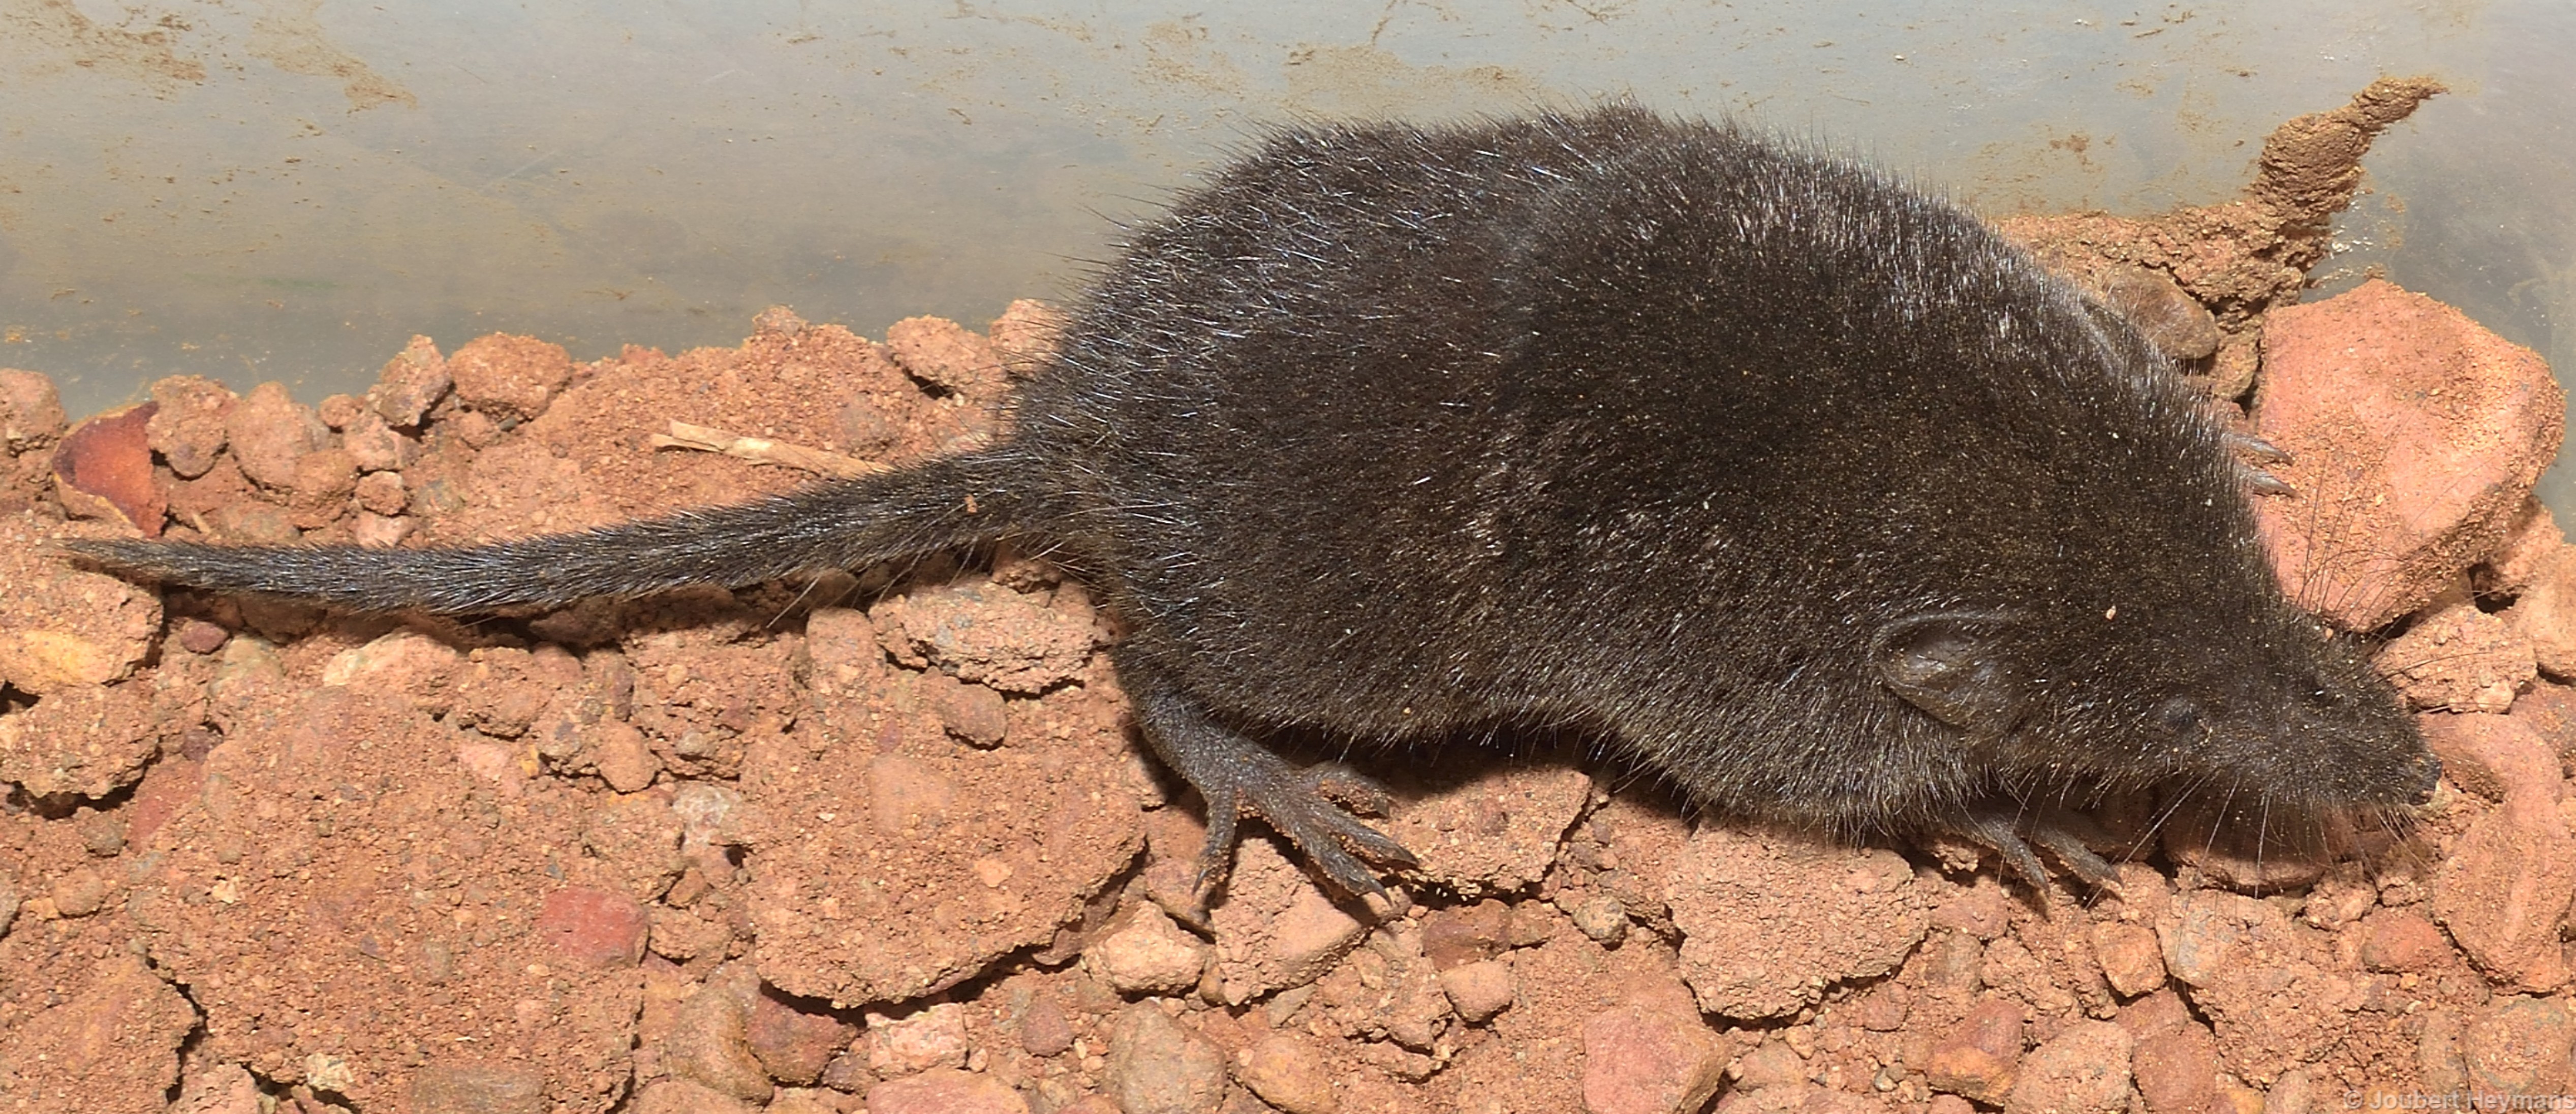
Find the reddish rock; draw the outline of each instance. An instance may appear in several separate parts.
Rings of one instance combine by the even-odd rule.
[[[2138,1089],[2151,1114],[2232,1114],[2218,1088],[2219,1064],[2215,1038],[2207,1028],[2189,1019],[2156,1032],[2135,1036],[2129,1065]]]
[[[1460,1017],[1472,1024],[1480,1024],[1509,1007],[1514,1001],[1517,991],[1516,980],[1509,965],[1495,960],[1486,960],[1455,967],[1439,973],[1439,982]]]
[[[2571,1052],[2576,1052],[2576,1014],[2561,1000],[2517,997],[2500,1000],[2470,1018],[2458,1042],[2469,1083],[2481,1094],[2527,1096],[2567,1094],[2576,1080],[2576,1065],[2571,1065]]]
[[[1993,940],[2008,930],[2014,899],[1991,875],[1980,874],[1970,886],[1953,891],[1931,911],[1931,924],[1966,933],[1980,940]]]
[[[2459,839],[2433,879],[2431,913],[2474,964],[2500,987],[2544,994],[2566,983],[2570,973],[2559,941],[2560,927],[2576,890],[2576,843],[2559,811],[2558,764],[2528,728],[2506,717],[2482,717],[2462,723],[2436,725],[2437,749],[2459,754],[2475,778],[2486,778],[2502,788],[2502,803],[2477,819]]]
[[[2112,1114],[2127,1109],[2133,1040],[2119,1025],[2100,1021],[2077,1021],[2028,1054],[2004,1104],[2005,1114]]]
[[[2201,890],[2179,893],[2156,925],[2171,976],[2185,985],[2193,1007],[2211,1020],[2226,1068],[2249,1082],[2264,1085],[2289,1068],[2314,1063],[2344,1040],[2351,1025],[2355,983],[2328,949],[2324,935],[2293,922],[2282,908],[2264,901],[2233,893]]]
[[[855,1029],[846,1022],[826,1014],[803,1012],[766,993],[754,999],[745,1030],[749,1049],[772,1078],[783,1085],[804,1086],[816,1082],[833,1057],[848,1046]]]
[[[2509,709],[2518,691],[2530,685],[2537,677],[2533,644],[2496,615],[2486,613],[2463,595],[2445,595],[2432,612],[2378,652],[2374,663],[2414,708],[2465,713],[2502,713]]]
[[[56,490],[66,511],[75,517],[101,519],[126,526],[148,537],[159,537],[169,500],[155,479],[145,429],[158,404],[146,403],[87,418],[73,427],[57,447],[53,462]]]
[[[181,624],[174,639],[182,649],[194,654],[205,655],[220,649],[231,633],[221,626],[198,619],[188,619]]]
[[[1017,1092],[990,1076],[943,1068],[876,1084],[867,1090],[865,1100],[868,1114],[1028,1114],[1029,1106]]]
[[[1206,1040],[1186,1030],[1151,1002],[1126,1007],[1112,1027],[1102,1078],[1104,1090],[1125,1114],[1193,1114],[1215,1110],[1226,1085],[1226,1057]]]
[[[1235,867],[1222,902],[1211,909],[1219,990],[1228,1003],[1240,1003],[1268,993],[1313,982],[1362,939],[1366,926],[1333,901],[1301,867],[1282,853],[1272,836],[1248,836],[1237,847]]]
[[[1592,1015],[1583,1022],[1583,1101],[1586,1114],[1687,1114],[1703,1105],[1723,1080],[1726,1048],[1685,1004],[1635,1003]]]
[[[1019,1016],[1018,1031],[1022,1048],[1031,1055],[1044,1058],[1060,1055],[1072,1047],[1076,1036],[1070,1019],[1062,1007],[1050,997],[1038,997]]]
[[[1751,1091],[1769,1088],[1802,1087],[1809,1083],[1807,1062],[1783,1040],[1769,1040],[1736,1061],[1731,1069],[1737,1090]]]
[[[663,1064],[673,1077],[691,1080],[721,1094],[748,1102],[765,1102],[775,1090],[766,1069],[751,1049],[748,1029],[754,1002],[760,997],[758,977],[748,964],[735,962],[718,969],[697,991],[679,1004],[663,1042]]]
[[[226,420],[227,437],[233,458],[244,474],[261,487],[275,491],[293,491],[296,479],[296,463],[305,455],[328,445],[329,432],[312,409],[296,403],[283,385],[274,381],[259,384],[233,408]]]
[[[573,366],[563,347],[531,337],[508,334],[491,334],[471,341],[448,357],[445,366],[459,400],[476,411],[497,420],[529,419],[543,412],[556,393],[570,381]]]
[[[1990,1104],[2002,1101],[2014,1086],[2023,1052],[2023,1006],[2007,999],[1992,999],[1981,1003],[1932,1043],[1924,1071],[1932,1088]]]
[[[649,921],[642,906],[626,895],[601,887],[565,887],[548,896],[533,926],[555,954],[573,962],[597,968],[631,965],[640,960]]]
[[[179,1081],[179,1047],[198,1019],[190,1002],[135,959],[120,953],[97,964],[75,981],[60,1003],[35,1014],[12,1031],[0,1031],[0,1094],[22,1109],[90,1112],[94,1114],[163,1114],[169,1089]]]
[[[2539,356],[2494,336],[2455,310],[2377,279],[2334,299],[2272,310],[2264,329],[2264,373],[2255,411],[2256,431],[2293,458],[2271,470],[2300,494],[2256,501],[2277,570],[2288,593],[2351,629],[2374,629],[2422,605],[2499,545],[2561,442],[2565,399]]]
[[[1043,606],[1027,596],[987,582],[969,581],[889,595],[867,612],[884,647],[902,664],[916,668],[935,665],[965,681],[981,683],[1005,693],[1033,695],[1072,677],[1090,656],[1096,631],[1092,623]]]
[[[2166,975],[2161,947],[2153,931],[2145,926],[2121,922],[2099,922],[2092,927],[2091,934],[2094,953],[2113,989],[2124,997],[2142,994],[2163,985]]]
[[[1442,970],[1491,958],[1505,950],[1510,907],[1498,900],[1488,899],[1476,903],[1431,910],[1421,921],[1421,947],[1424,955]]]
[[[190,1072],[168,1114],[264,1114],[261,1091],[255,1078],[238,1064],[221,1063]]]
[[[321,448],[297,458],[294,469],[289,519],[300,528],[311,529],[325,525],[345,515],[358,481],[357,462],[346,450],[335,448]]]
[[[1685,938],[1679,953],[1683,972],[1703,1011],[1737,1019],[1784,1016],[1819,1001],[1826,985],[1890,972],[1929,929],[1924,895],[1910,864],[1892,851],[1846,847],[1800,835],[1772,832],[1751,833],[1713,825],[1692,837],[1666,883],[1672,919]]]
[[[937,1068],[961,1068],[967,1066],[972,1050],[963,1007],[955,1003],[940,1003],[898,1019],[869,1013],[864,1042],[868,1068],[883,1077],[914,1074]]]
[[[899,320],[887,328],[885,344],[897,363],[913,376],[979,403],[989,403],[997,398],[1005,383],[1003,359],[988,340],[945,318],[916,317]]]
[[[2563,791],[2558,750],[2521,718],[2481,714],[2430,714],[2417,717],[2428,745],[2443,764],[2443,776],[2461,788],[2492,801],[2503,801],[2516,792],[2529,793],[2537,800],[2555,803]]]
[[[2452,954],[2450,942],[2433,922],[2412,908],[2379,910],[2363,920],[2360,959],[2371,970],[2391,972],[2429,972],[2446,965]]]
[[[215,466],[228,439],[226,423],[239,397],[219,382],[197,376],[170,376],[153,382],[148,393],[157,407],[146,426],[148,446],[164,460],[175,475],[187,480],[202,476]]]
[[[991,749],[1003,744],[1007,730],[1006,703],[999,693],[983,685],[960,682],[944,674],[929,674],[924,677],[929,706],[950,736],[980,749]]]
[[[371,471],[358,479],[353,486],[353,492],[359,507],[381,516],[399,515],[407,505],[408,495],[402,476],[393,471]]]
[[[1083,963],[1110,987],[1124,994],[1180,994],[1198,986],[1208,950],[1196,937],[1182,931],[1158,908],[1148,905],[1140,909],[1130,923],[1085,949]]]
[[[1261,1099],[1284,1114],[1335,1114],[1339,1107],[1333,1076],[1323,1057],[1306,1038],[1278,1033],[1241,1050],[1235,1058],[1234,1076]]]

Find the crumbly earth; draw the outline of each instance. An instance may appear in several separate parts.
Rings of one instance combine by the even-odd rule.
[[[143,408],[69,430],[41,375],[0,372],[0,1108],[260,1114],[265,1111],[1326,1112],[2055,1111],[2300,1114],[2410,1096],[2559,1095],[2576,1088],[2576,978],[2564,942],[2576,871],[2567,807],[2576,743],[2576,553],[2526,494],[2435,576],[2455,588],[2391,627],[2382,665],[2404,682],[2447,769],[2433,802],[2340,862],[2249,859],[2183,839],[2129,848],[2117,893],[2022,888],[1973,847],[1854,847],[1687,818],[1681,805],[1564,739],[1353,759],[1395,792],[1385,827],[1422,856],[1407,913],[1383,920],[1331,894],[1255,825],[1205,937],[1175,923],[1204,828],[1198,802],[1142,753],[1103,655],[1118,623],[1042,557],[1007,551],[526,616],[363,618],[133,585],[61,562],[43,540],[157,529],[174,538],[446,543],[578,527],[785,489],[853,460],[897,464],[985,439],[1011,375],[1048,342],[1049,310],[1021,302],[985,333],[915,318],[878,343],[773,309],[740,347],[575,362],[542,340],[487,336],[447,353],[423,338],[393,357],[376,389],[303,408],[277,389],[164,380]],[[2184,305],[2125,277],[2131,309],[2166,307],[2161,342],[2206,373],[2237,343],[2259,363],[2261,315],[2165,268]]]

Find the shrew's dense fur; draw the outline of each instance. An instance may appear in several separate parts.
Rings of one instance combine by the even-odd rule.
[[[1571,725],[1601,737],[1716,810],[1845,830],[1962,830],[1994,843],[2025,874],[2039,869],[2015,827],[2033,801],[2153,785],[2261,795],[2274,809],[2318,813],[2396,805],[2427,791],[2437,768],[2392,693],[2355,650],[2284,600],[2268,570],[2227,444],[2193,393],[2133,332],[1962,212],[1862,168],[1730,128],[1615,109],[1455,128],[1341,127],[1281,133],[1138,232],[1074,310],[1060,353],[1030,378],[995,448],[744,506],[474,549],[401,551],[91,542],[84,552],[177,583],[305,597],[349,608],[466,610],[762,579],[1017,535],[1053,548],[1131,625],[1114,658],[1149,743],[1210,802],[1209,866],[1221,869],[1239,811],[1262,815],[1353,892],[1379,889],[1352,851],[1400,863],[1404,851],[1319,794],[1326,775],[1292,768],[1253,737],[1287,725],[1428,748],[1491,724]],[[2041,840],[2089,875],[2101,861],[2045,829]]]

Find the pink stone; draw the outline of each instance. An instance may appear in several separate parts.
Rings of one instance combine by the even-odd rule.
[[[990,1076],[950,1069],[934,1069],[921,1074],[880,1083],[868,1088],[865,1101],[869,1114],[1027,1114],[1029,1108],[1019,1094]]]
[[[2450,944],[2438,927],[2420,913],[2410,909],[2386,909],[2373,914],[2364,920],[2360,959],[2368,969],[2389,972],[2429,972],[2442,966],[2451,954]]]
[[[2017,1002],[1995,998],[1979,1005],[1932,1044],[1925,1072],[1932,1088],[1989,1103],[2001,1101],[2014,1086],[2022,1053],[2023,1031],[2023,1007]]]
[[[570,961],[593,967],[632,965],[640,960],[649,921],[644,909],[624,894],[600,887],[576,886],[558,890],[548,897],[533,927],[539,936],[547,941],[556,953]]]
[[[1679,1114],[1697,1109],[1713,1094],[1723,1077],[1725,1056],[1718,1038],[1689,1011],[1638,1004],[1601,1012],[1585,1020],[1582,1031],[1584,1061],[1583,1094],[1586,1114]]]
[[[2420,606],[2497,548],[2525,505],[2538,474],[2555,457],[2563,432],[2565,398],[2538,355],[2496,337],[2456,310],[2377,279],[2325,302],[2276,309],[2265,323],[2264,372],[2255,414],[2257,433],[2290,454],[2291,462],[2271,468],[2299,494],[2255,501],[2276,569],[2289,595],[2351,629],[2374,629]]]
[[[753,1054],[771,1077],[787,1085],[804,1086],[814,1083],[834,1056],[849,1045],[853,1028],[831,1015],[802,1012],[767,994],[759,994],[753,1001],[746,1027],[746,1040]]]

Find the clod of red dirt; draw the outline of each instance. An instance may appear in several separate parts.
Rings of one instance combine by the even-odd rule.
[[[295,402],[282,385],[273,382],[261,384],[232,408],[226,419],[226,433],[230,454],[244,475],[264,489],[282,492],[294,489],[296,463],[306,454],[329,445],[331,433],[312,408]]]
[[[1929,923],[1924,893],[1907,861],[1890,851],[1839,847],[1798,836],[1708,828],[1691,838],[1667,885],[1673,919],[1685,939],[1680,952],[1684,975],[1703,1011],[1731,1018],[1756,1019],[1789,1015],[1818,1001],[1826,986],[1892,971],[1923,937]]]
[[[366,1110],[402,1110],[419,1074],[498,1057],[543,1074],[548,1096],[575,1109],[602,1110],[623,1088],[639,980],[631,963],[594,966],[608,949],[593,919],[564,934],[561,893],[587,885],[609,892],[579,845],[579,813],[568,793],[469,767],[470,737],[438,723],[402,696],[299,681],[238,684],[212,701],[207,712],[224,738],[207,756],[201,801],[163,824],[148,848],[155,866],[127,908],[159,963],[188,985],[206,1014],[204,1055],[243,1064],[272,1081],[303,1081],[315,1057],[338,1057],[353,1074],[339,1090]],[[321,663],[306,656],[297,673]]]
[[[149,691],[132,685],[68,687],[24,712],[0,718],[0,782],[15,783],[38,797],[69,794],[96,799],[137,781],[160,750],[161,721]]]
[[[2299,491],[2295,498],[2259,498],[2256,505],[2286,593],[2351,629],[2375,629],[2431,600],[2500,544],[2561,444],[2566,398],[2537,354],[2498,338],[2457,311],[2375,279],[2325,302],[2279,309],[2266,322],[2266,374],[2255,406],[2256,432],[2293,457],[2270,470]]]
[[[82,1111],[102,1114],[162,1114],[168,1092],[178,1081],[180,1044],[197,1023],[196,1013],[185,997],[131,955],[113,955],[88,968],[60,991],[61,1002],[0,1036],[0,1104],[14,1109]]]
[[[228,440],[227,423],[239,397],[221,384],[198,376],[172,376],[154,382],[148,390],[156,408],[147,426],[149,448],[181,479],[196,479],[215,467]]]
[[[491,334],[470,342],[445,358],[445,371],[451,377],[455,396],[466,406],[496,420],[523,420],[543,412],[555,394],[572,378],[573,366],[563,347],[536,338],[506,334]]]
[[[2380,648],[2376,665],[2416,710],[2501,713],[2510,707],[2517,693],[2536,680],[2535,645],[2505,620],[2482,610],[2463,593],[2444,595],[2402,635]]]
[[[1211,909],[1216,955],[1215,975],[1221,998],[1237,1003],[1314,982],[1363,938],[1364,924],[1337,904],[1267,836],[1251,836],[1240,843],[1223,901]]]
[[[1722,1045],[1701,1023],[1687,1000],[1658,998],[1604,1011],[1585,1020],[1582,1029],[1584,1071],[1582,1097],[1587,1114],[1682,1114],[1699,1109],[1721,1084],[1726,1060]]]
[[[1402,794],[1384,830],[1420,858],[1412,878],[1467,897],[1525,890],[1544,877],[1568,828],[1579,816],[1594,788],[1582,771],[1555,766],[1503,766],[1451,786]]]
[[[2562,537],[2546,556],[2527,562],[2514,604],[2501,616],[2513,634],[2529,643],[2537,667],[2559,677],[2576,676],[2576,554],[2567,551]],[[2547,531],[2553,535],[2557,532],[2553,523]]]
[[[2125,1109],[2129,1103],[2133,1041],[2127,1031],[2106,1021],[2077,1021],[2028,1054],[2019,1077],[2003,1105],[2005,1114],[2108,1114]]]
[[[2228,1068],[2251,1083],[2268,1084],[2287,1069],[2320,1061],[2344,1039],[2354,1013],[2364,1005],[2360,984],[2343,972],[2318,934],[2292,922],[2279,908],[2253,898],[2223,892],[2193,891],[2179,895],[2156,927],[2165,947],[2167,964],[2189,1002],[2214,1023]]]
[[[39,373],[11,368],[0,368],[0,447],[13,454],[51,444],[63,431],[66,420],[57,389],[50,378]]]
[[[2227,1114],[2229,1109],[2217,1085],[2220,1071],[2215,1038],[2209,1029],[2190,1016],[2176,995],[2162,992],[2132,1003],[2122,1009],[2115,1021],[2134,1041],[2129,1060],[2134,1082],[2150,1114]]]
[[[2137,219],[2098,213],[2013,217],[1998,222],[1999,231],[2038,254],[2044,264],[2127,311],[2143,311],[2150,339],[2208,380],[2212,396],[2233,401],[2246,393],[2260,362],[2258,347],[2266,311],[2295,302],[2306,283],[2306,274],[2327,252],[2328,218],[2348,206],[2360,181],[2360,160],[2375,136],[2445,88],[2426,76],[2375,81],[2343,108],[2293,119],[2278,127],[2266,142],[2258,176],[2236,200]],[[2216,344],[2209,344],[2196,315],[2149,280],[2165,278],[2212,314]],[[2206,365],[2193,354],[2210,348]]]
[[[1284,1114],[1335,1114],[1341,1108],[1329,1067],[1310,1041],[1289,1035],[1273,1035],[1236,1054],[1234,1065],[1234,1076],[1261,1099]]]
[[[123,679],[147,657],[163,617],[159,598],[151,591],[102,574],[73,568],[45,543],[58,536],[95,536],[92,527],[53,525],[31,512],[0,520],[0,585],[10,586],[0,593],[0,682],[40,696],[76,686],[99,685]]]
[[[758,933],[758,959],[764,978],[790,993],[854,1005],[905,999],[952,986],[1012,950],[1050,943],[1059,927],[1079,917],[1086,897],[1132,860],[1141,843],[1115,708],[1087,689],[1071,688],[1030,703],[1048,726],[1013,732],[1016,743],[991,752],[961,748],[918,712],[878,696],[868,716],[846,720],[854,730],[772,736],[745,750],[741,780],[748,813],[744,837],[763,863],[762,881],[748,895],[748,914]]]
[[[66,511],[78,517],[103,519],[125,525],[148,537],[158,537],[168,500],[152,477],[152,451],[147,444],[146,427],[159,408],[156,403],[146,403],[87,418],[74,426],[62,440],[54,457],[54,478]]]

